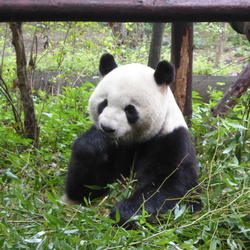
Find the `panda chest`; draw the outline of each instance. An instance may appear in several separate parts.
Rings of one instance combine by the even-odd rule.
[[[128,177],[131,175],[131,171],[133,171],[133,174],[136,175],[136,173],[142,166],[143,165],[147,166],[148,157],[150,154],[147,149],[146,145],[136,145],[130,146],[132,145],[128,146],[123,146],[121,147],[113,146],[110,148],[109,161],[110,165],[114,168],[114,170],[116,173],[117,178],[120,178],[121,176]]]
[[[123,147],[112,146],[109,151],[109,163],[110,165],[116,173],[117,178],[120,178],[121,176],[128,177],[130,174],[137,159],[136,158],[137,153],[136,148],[132,147],[122,146]]]

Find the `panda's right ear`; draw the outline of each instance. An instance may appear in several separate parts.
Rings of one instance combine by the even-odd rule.
[[[110,72],[117,67],[117,65],[114,59],[113,55],[109,54],[110,53],[106,53],[102,55],[100,59],[99,70],[102,76],[104,76],[108,74]]]
[[[167,84],[167,85],[173,82],[175,77],[175,71],[174,66],[170,63],[166,61],[163,61],[159,62],[154,73],[154,77],[156,82],[158,85]]]

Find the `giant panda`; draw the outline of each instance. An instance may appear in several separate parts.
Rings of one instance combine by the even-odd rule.
[[[118,209],[120,221],[116,224],[129,228],[134,227],[134,221],[129,219],[141,214],[143,208],[148,214],[148,221],[154,221],[157,215],[165,213],[168,209],[173,209],[190,191],[196,189],[198,185],[198,180],[196,157],[186,122],[176,102],[169,86],[174,79],[175,72],[173,66],[166,61],[161,61],[157,66],[156,70],[140,64],[129,64],[118,67],[112,55],[106,53],[101,57],[99,68],[103,78],[97,86],[89,100],[89,113],[94,123],[89,130],[81,134],[76,140],[73,147],[67,175],[65,193],[65,201],[71,204],[84,204],[84,197],[92,200],[105,195],[108,191],[107,184],[114,182],[122,176],[129,177],[132,167],[134,171],[134,178],[136,186],[131,196],[118,202],[111,211],[110,216],[114,220]],[[188,201],[188,205],[192,206],[193,210],[199,210],[201,205],[199,199],[192,202]],[[100,189],[94,189],[90,187],[99,185]]]

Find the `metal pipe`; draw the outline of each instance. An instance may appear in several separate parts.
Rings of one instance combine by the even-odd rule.
[[[125,22],[129,21],[134,22],[177,22],[188,21],[192,22],[199,21],[250,21],[250,0],[208,0],[204,1],[200,0],[100,0],[14,0],[0,0],[0,22],[21,21],[92,21]]]

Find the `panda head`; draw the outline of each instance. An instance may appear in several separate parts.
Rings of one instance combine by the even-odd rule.
[[[186,127],[183,117],[175,101],[169,85],[174,79],[174,69],[172,65],[166,61],[160,62],[155,71],[151,68],[140,64],[130,64],[118,67],[117,66],[112,55],[105,54],[101,57],[99,70],[104,77],[97,86],[90,99],[89,104],[89,112],[96,127],[106,133],[109,137],[118,142],[125,142],[129,143],[146,141],[158,135],[163,135],[171,132],[176,128],[182,126]]]

